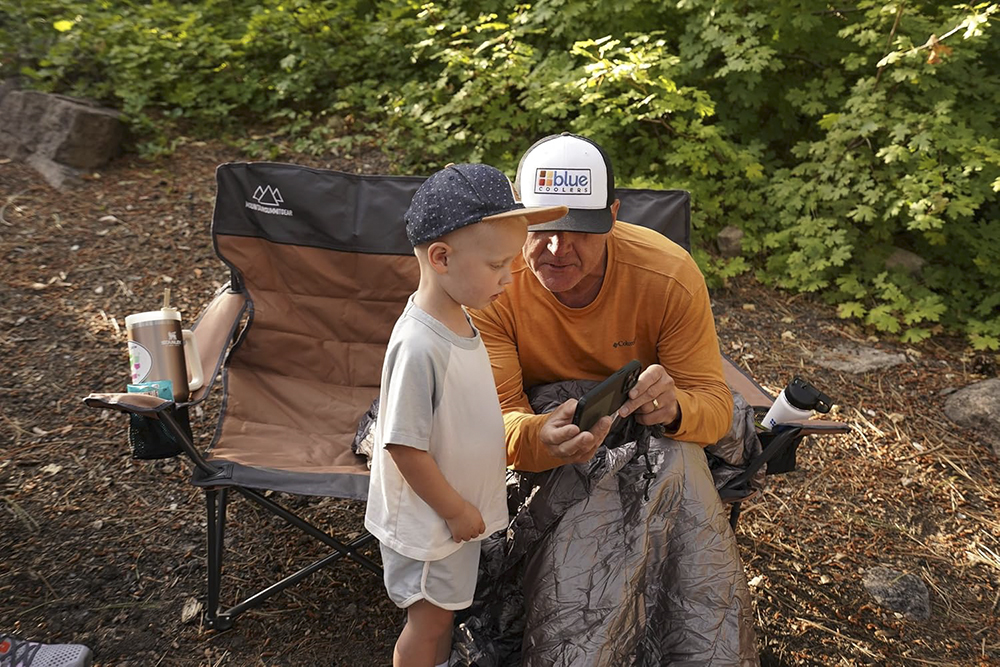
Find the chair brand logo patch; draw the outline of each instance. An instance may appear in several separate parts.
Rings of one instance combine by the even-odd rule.
[[[264,187],[258,186],[253,196],[254,199],[261,205],[277,207],[284,201],[278,189],[268,185]]]
[[[534,183],[534,194],[557,194],[588,195],[592,193],[591,184],[591,169],[560,169],[538,168],[536,172],[536,177]]]
[[[265,213],[277,215],[290,216],[294,213],[289,209],[280,206],[285,202],[279,190],[271,185],[260,186],[258,185],[252,197],[257,203],[246,201],[245,206],[250,209]]]

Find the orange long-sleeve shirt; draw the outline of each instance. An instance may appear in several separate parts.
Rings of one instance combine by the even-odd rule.
[[[632,359],[638,359],[644,367],[659,362],[675,380],[682,419],[674,439],[706,445],[716,442],[729,430],[732,417],[732,396],[723,377],[721,358],[706,284],[695,262],[681,247],[652,230],[618,221],[609,237],[607,268],[601,291],[592,303],[582,308],[566,307],[541,285],[520,257],[514,263],[512,285],[488,308],[470,313],[488,349],[504,418],[509,465],[521,470],[539,471],[557,467],[565,462],[549,454],[537,437],[546,416],[534,414],[524,389],[540,384],[571,379],[602,380]]]

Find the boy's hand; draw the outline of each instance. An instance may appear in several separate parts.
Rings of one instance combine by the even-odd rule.
[[[459,543],[471,540],[483,534],[486,528],[480,512],[476,507],[467,501],[463,501],[464,505],[459,513],[455,517],[445,519],[451,533],[454,541]]]

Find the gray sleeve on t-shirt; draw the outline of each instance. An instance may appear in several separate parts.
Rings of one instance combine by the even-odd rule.
[[[378,418],[381,423],[383,444],[401,444],[425,451],[429,450],[434,411],[440,399],[440,380],[444,378],[448,360],[448,348],[433,336],[417,335],[396,340],[387,351],[385,365],[386,372],[383,379],[385,393]]]

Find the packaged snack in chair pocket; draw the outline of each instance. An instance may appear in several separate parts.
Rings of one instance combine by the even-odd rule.
[[[156,381],[148,382],[137,384],[127,384],[127,393],[138,393],[157,397],[168,400],[173,400],[173,384],[171,380],[160,380]]]

